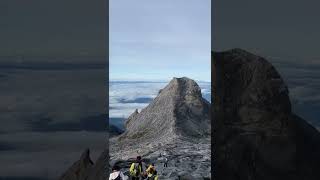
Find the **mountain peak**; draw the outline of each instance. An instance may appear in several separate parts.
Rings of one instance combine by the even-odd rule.
[[[85,159],[83,160],[87,159],[90,159],[90,151],[88,147],[87,150],[86,148],[82,154],[80,159]]]
[[[94,165],[90,157],[90,153],[89,149],[86,149],[82,154],[79,160],[72,165],[60,178],[60,180],[80,179],[87,179],[87,178],[89,175],[89,173],[92,169]]]
[[[196,97],[201,98],[202,97],[201,90],[197,83],[193,80],[189,78],[185,77],[179,78],[174,77],[165,88],[161,90],[161,94],[162,93],[169,95],[177,95],[181,97],[185,97],[187,95],[192,95]]]
[[[126,132],[118,139],[135,139],[144,140],[149,139],[166,141],[173,138],[184,136],[202,136],[210,134],[210,128],[209,108],[210,104],[202,97],[200,88],[195,81],[186,77],[180,78],[173,78],[166,87],[164,87],[155,99],[145,108],[139,113],[135,111],[128,119],[126,123]]]

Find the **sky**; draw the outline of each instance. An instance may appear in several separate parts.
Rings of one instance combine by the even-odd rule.
[[[143,0],[134,1],[128,0],[110,0],[109,7],[109,52],[110,80],[169,80],[173,77],[179,77],[186,76],[195,80],[210,81],[211,73],[210,66],[211,58],[210,54],[211,46],[211,21],[210,17],[211,11],[211,0],[174,0],[176,1],[168,0],[157,1]]]
[[[310,62],[315,60],[319,61],[320,57],[319,45],[320,37],[320,23],[318,23],[320,14],[318,8],[320,5],[320,1],[314,0],[300,1],[302,0],[280,0],[282,1],[272,0],[265,1],[249,0],[236,1],[234,0],[215,0],[212,4],[213,27],[212,32],[212,46],[213,50],[218,51],[234,48],[242,48],[258,54],[270,57],[274,57],[284,59],[289,59],[292,61],[301,61]]]

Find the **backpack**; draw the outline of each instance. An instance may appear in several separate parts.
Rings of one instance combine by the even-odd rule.
[[[140,175],[142,169],[140,168],[140,164],[138,163],[133,163],[130,168],[130,175],[136,177]]]

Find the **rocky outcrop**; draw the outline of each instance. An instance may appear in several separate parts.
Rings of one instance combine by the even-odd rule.
[[[79,160],[72,165],[66,172],[66,173],[62,175],[61,180],[83,180],[88,179],[89,175],[93,168],[93,163],[90,157],[90,153],[88,148],[87,150],[84,151]]]
[[[213,71],[214,115],[214,149],[214,154],[217,155],[214,161],[214,173],[215,179],[235,180],[248,179],[267,180],[271,179],[275,180],[286,179],[307,179],[311,180],[320,178],[320,169],[316,162],[319,162],[320,138],[319,132],[311,126],[305,121],[295,115],[291,111],[291,105],[288,94],[288,88],[274,67],[263,58],[252,54],[240,49],[234,49],[229,51],[216,53],[212,53],[213,65]]]
[[[109,152],[110,151],[106,150],[103,152],[95,163],[91,160],[90,155],[89,149],[88,149],[84,151],[79,160],[72,165],[59,179],[62,180],[106,180],[110,171],[109,168]]]
[[[95,163],[93,167],[90,172],[87,180],[106,180],[109,176],[110,169],[109,166],[109,151],[107,148],[99,157]],[[82,179],[78,179],[76,180],[80,180]]]

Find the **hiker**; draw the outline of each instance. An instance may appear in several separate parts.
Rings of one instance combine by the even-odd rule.
[[[130,174],[131,180],[140,180],[140,177],[143,177],[143,173],[142,162],[141,156],[137,156],[137,157],[135,162],[131,164],[130,169]]]
[[[158,177],[156,169],[152,174],[148,175],[147,180],[158,180]]]
[[[116,165],[114,165],[112,169],[112,172],[109,177],[109,180],[126,180],[129,178],[123,174],[120,170],[120,167]]]
[[[146,172],[147,174],[147,179],[150,180],[158,180],[158,177],[157,172],[153,163],[147,168]]]
[[[153,162],[152,164],[150,164],[146,170],[146,174],[148,175],[154,172],[155,171],[155,167]]]
[[[168,158],[166,156],[164,159],[164,167],[168,167],[168,163],[167,165],[168,161]]]

